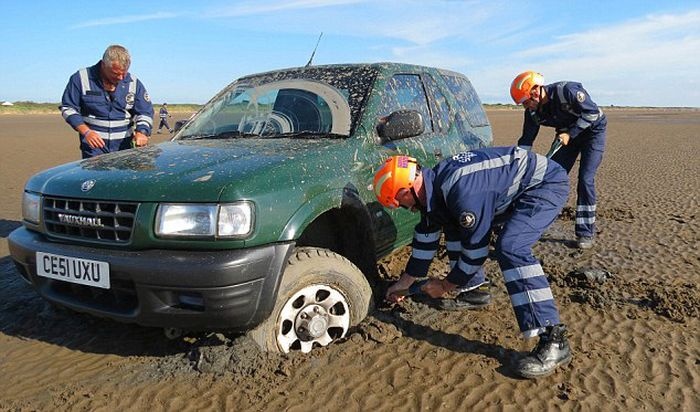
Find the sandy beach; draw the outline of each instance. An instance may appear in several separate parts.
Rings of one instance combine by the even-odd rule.
[[[536,381],[517,378],[512,367],[519,354],[530,350],[535,343],[520,338],[500,272],[494,260],[487,263],[488,276],[493,280],[494,303],[479,311],[440,311],[424,303],[408,300],[398,307],[381,306],[343,341],[309,354],[273,355],[259,353],[248,338],[219,333],[191,335],[168,341],[161,330],[117,323],[52,307],[20,279],[9,256],[7,235],[21,224],[21,196],[25,181],[37,171],[80,158],[77,137],[58,115],[0,115],[0,190],[4,195],[0,203],[0,372],[0,410],[198,410],[268,410],[272,411],[345,410],[380,411],[411,410],[598,410],[699,411],[700,403],[700,109],[610,109],[608,115],[608,140],[604,160],[597,176],[598,208],[596,248],[586,251],[572,248],[574,192],[561,216],[535,247],[535,255],[541,259],[569,332],[574,360],[551,376]],[[488,110],[496,145],[513,144],[521,132],[521,110]],[[389,279],[398,277],[411,250],[406,248],[380,261],[379,272]],[[575,274],[586,267],[608,272],[611,276],[600,283]],[[551,141],[550,129],[543,129],[533,149],[545,154]],[[447,259],[432,267],[432,275],[441,275]],[[164,141],[169,135],[154,135],[153,143]],[[171,124],[187,115],[173,116]],[[571,177],[575,187],[576,165]]]

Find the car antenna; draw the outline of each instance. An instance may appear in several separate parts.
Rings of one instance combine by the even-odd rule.
[[[309,67],[312,63],[315,53],[321,38],[323,34],[323,32],[321,32],[318,39],[315,47],[313,51],[309,60],[305,66],[305,67]]]

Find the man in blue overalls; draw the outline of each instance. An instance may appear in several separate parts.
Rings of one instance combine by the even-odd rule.
[[[571,361],[571,352],[547,278],[539,262],[532,254],[532,248],[544,231],[557,217],[566,201],[569,187],[567,174],[561,166],[545,157],[518,147],[501,147],[475,150],[459,154],[442,161],[432,169],[421,169],[415,159],[405,156],[394,156],[388,159],[374,176],[374,191],[380,203],[389,208],[403,207],[421,213],[421,220],[415,229],[412,255],[401,278],[387,290],[386,299],[399,302],[403,297],[400,292],[410,288],[418,277],[425,277],[438,245],[441,230],[447,227],[459,233],[461,255],[444,280],[429,279],[420,290],[434,298],[441,297],[469,284],[479,274],[488,255],[492,224],[498,215],[504,223],[496,243],[496,257],[505,279],[506,286],[519,327],[525,338],[540,336],[540,341],[533,351],[518,362],[517,372],[528,379],[550,375],[558,367]]]
[[[160,122],[157,131],[159,135],[163,126],[171,133],[173,133],[173,129],[169,126],[167,119],[171,116],[168,111],[167,107],[167,103],[163,103],[163,104],[159,110],[159,114]]]
[[[515,103],[525,107],[523,131],[518,141],[519,146],[529,150],[532,146],[541,125],[555,128],[556,138],[561,141],[562,147],[551,158],[564,167],[568,173],[572,169],[577,157],[581,155],[577,188],[577,198],[575,231],[578,247],[584,249],[593,248],[595,232],[596,208],[595,175],[602,161],[606,137],[607,118],[580,83],[566,81],[545,85],[543,76],[537,72],[527,71],[517,76],[511,84],[510,92]]]
[[[71,76],[65,89],[60,108],[64,120],[79,133],[80,145],[83,159],[106,153],[147,145],[153,125],[153,107],[144,85],[132,74],[128,72],[131,61],[127,49],[118,45],[112,45],[107,48],[103,55],[102,60],[93,66],[81,69]]]

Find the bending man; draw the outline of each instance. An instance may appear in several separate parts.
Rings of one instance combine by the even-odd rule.
[[[412,255],[401,278],[387,290],[387,299],[396,301],[402,299],[393,293],[409,288],[417,278],[426,276],[437,247],[440,231],[447,227],[458,231],[462,250],[459,260],[444,280],[430,279],[421,290],[435,299],[469,284],[480,272],[487,257],[492,224],[497,215],[508,214],[496,244],[496,256],[502,272],[519,327],[525,338],[540,337],[540,342],[530,354],[519,361],[516,372],[527,378],[536,378],[549,375],[559,366],[566,364],[572,359],[564,325],[560,323],[559,314],[547,279],[539,262],[532,254],[532,246],[558,215],[567,199],[568,179],[565,170],[545,157],[516,147],[482,149],[463,153],[442,161],[432,169],[421,169],[415,159],[405,156],[394,156],[388,159],[375,175],[374,182],[375,193],[381,204],[390,208],[402,207],[421,213],[421,220],[415,229]]]
[[[567,81],[544,85],[544,78],[540,73],[529,71],[517,76],[511,84],[510,93],[515,103],[525,107],[523,131],[518,141],[519,146],[529,150],[532,146],[541,125],[555,128],[556,136],[564,146],[551,157],[569,173],[580,153],[581,156],[577,188],[577,199],[575,232],[578,247],[584,249],[592,248],[594,243],[596,212],[595,174],[602,161],[606,137],[607,119],[580,83]]]

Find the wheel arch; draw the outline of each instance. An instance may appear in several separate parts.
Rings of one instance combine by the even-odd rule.
[[[328,249],[345,257],[358,267],[365,275],[372,285],[376,279],[376,248],[369,210],[359,196],[356,190],[351,184],[343,188],[324,192],[314,198],[299,209],[289,221],[282,233],[280,241],[295,240],[297,247],[309,246]]]

